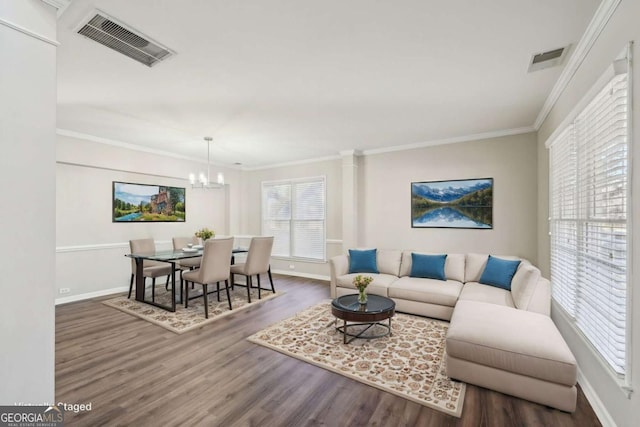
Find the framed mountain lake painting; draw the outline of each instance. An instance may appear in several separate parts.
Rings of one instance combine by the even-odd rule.
[[[448,228],[493,229],[492,213],[493,183],[492,177],[482,179],[473,179],[423,182],[411,182],[411,223],[413,228]]]
[[[185,222],[185,188],[155,185],[129,183],[113,181],[112,197],[112,222]]]

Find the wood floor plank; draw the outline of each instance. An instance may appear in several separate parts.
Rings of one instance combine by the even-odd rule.
[[[577,412],[569,414],[468,384],[462,418],[453,417],[271,350],[246,341],[247,337],[267,326],[328,298],[329,290],[327,282],[275,275],[277,291],[284,291],[283,295],[180,335],[102,304],[103,297],[56,307],[56,401],[68,403],[92,403],[92,411],[66,414],[66,425],[73,426],[408,426],[595,426],[601,425],[580,389]]]

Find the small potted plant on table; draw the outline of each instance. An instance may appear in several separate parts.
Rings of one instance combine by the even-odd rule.
[[[353,285],[357,288],[359,293],[358,298],[358,302],[361,304],[366,304],[367,300],[366,287],[373,281],[373,277],[367,276],[357,275],[353,280]]]
[[[206,240],[215,236],[215,232],[205,227],[195,232],[195,236],[201,239],[203,245]]]

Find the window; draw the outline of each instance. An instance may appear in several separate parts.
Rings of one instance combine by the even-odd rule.
[[[277,256],[325,261],[326,238],[325,207],[326,194],[324,177],[316,177],[303,179],[262,183],[262,235],[274,235],[274,245],[272,255]]]
[[[600,81],[600,85],[591,92],[596,94],[557,137],[550,139],[550,202],[551,270],[552,297],[571,317],[579,329],[617,375],[624,376],[627,369],[627,303],[629,280],[627,269],[630,222],[628,216],[629,161],[628,156],[628,78],[626,59],[622,65],[619,60]]]

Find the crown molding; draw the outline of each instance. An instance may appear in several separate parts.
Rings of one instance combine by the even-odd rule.
[[[0,16],[0,24],[12,29],[20,32],[26,35],[52,45],[56,47],[61,44],[55,40],[43,35],[11,22],[4,19]]]
[[[168,157],[200,163],[207,164],[206,160],[155,149],[131,143],[100,137],[93,135],[69,130],[58,128],[56,130],[57,135],[80,139],[121,148]],[[236,166],[211,162],[210,164],[213,166],[223,167],[231,169],[241,169]]]
[[[542,107],[533,125],[536,131],[539,130],[554,106],[584,60],[607,24],[621,0],[603,0],[597,10],[576,47]]]
[[[342,157],[355,156],[361,156],[363,151],[354,149],[350,149],[348,150],[343,150],[339,151],[339,155]]]
[[[70,4],[72,0],[41,0],[45,3],[57,9],[57,18],[61,18],[60,17],[64,12]]]
[[[301,165],[320,162],[338,160],[350,155],[363,156],[435,146],[501,137],[529,133],[537,130],[532,126],[518,128],[501,130],[442,139],[434,140],[411,144],[366,150],[343,150],[337,155],[264,165],[252,167],[248,166],[232,166],[217,164],[212,162],[211,165],[246,171],[253,171]],[[69,130],[57,128],[56,132],[58,135],[81,139],[112,146],[158,155],[207,164],[203,160],[170,152],[159,150],[138,145]]]
[[[536,130],[531,126],[518,128],[501,130],[475,134],[461,136],[441,139],[403,145],[366,150],[362,152],[364,156],[390,152],[410,150],[415,149],[440,145],[443,145],[480,140],[501,137],[505,136],[516,135],[533,132]]]
[[[288,162],[279,163],[267,165],[252,167],[243,167],[242,170],[245,171],[252,171],[269,169],[283,167],[294,166],[306,164],[313,163],[336,160],[342,157],[339,155],[332,155],[334,156],[329,156]]]

